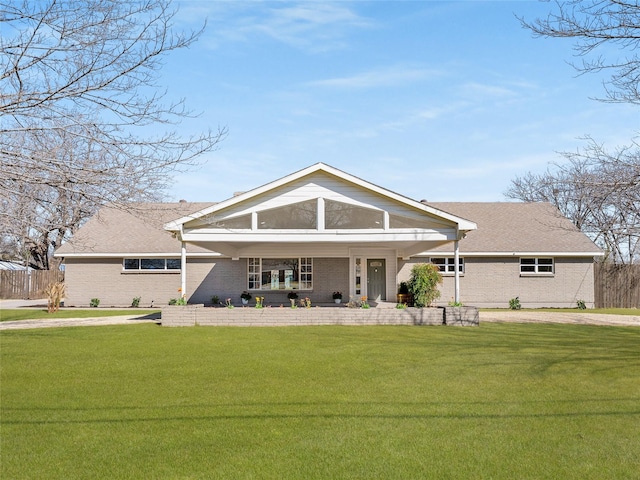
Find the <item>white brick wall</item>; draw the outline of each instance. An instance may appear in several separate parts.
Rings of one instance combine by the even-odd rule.
[[[465,273],[460,278],[460,291],[461,301],[466,305],[474,305],[482,308],[493,307],[507,308],[510,298],[519,297],[523,308],[554,307],[575,307],[578,299],[584,300],[588,306],[593,306],[594,298],[593,258],[555,258],[555,272],[553,276],[520,276],[519,257],[485,258],[464,257],[465,265]],[[441,295],[437,305],[446,305],[454,296],[454,276],[445,276],[440,290]],[[399,281],[409,280],[412,264],[426,261],[423,258],[400,262]]]
[[[591,307],[594,300],[593,260],[589,259],[555,258],[555,275],[548,277],[522,277],[519,273],[519,257],[507,257],[496,259],[465,257],[465,274],[461,278],[461,299],[464,304],[482,307],[507,307],[509,299],[519,296],[523,307],[576,307],[576,300],[583,300]],[[91,298],[100,298],[101,306],[130,306],[134,297],[141,296],[141,306],[164,305],[172,298],[180,297],[180,275],[179,271],[156,273],[152,272],[132,273],[122,271],[122,259],[81,259],[67,258],[65,275],[67,287],[66,306],[88,306]],[[213,295],[217,295],[221,300],[230,297],[233,303],[239,305],[241,292],[247,288],[247,259],[192,258],[188,260],[187,290],[189,302],[209,304]],[[348,300],[348,274],[349,262],[347,258],[315,258],[314,263],[314,289],[310,292],[301,292],[300,297],[308,296],[314,305],[332,302],[331,293],[336,290],[344,292],[343,302]],[[454,296],[454,278],[448,275],[444,280],[438,305],[446,305]],[[263,292],[266,304],[277,306],[290,304],[284,292]],[[425,260],[415,259],[408,261],[399,261],[398,281],[408,280],[412,264]]]

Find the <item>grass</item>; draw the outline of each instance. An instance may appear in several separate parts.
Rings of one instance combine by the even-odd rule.
[[[111,316],[132,315],[138,315],[142,316],[161,312],[159,309],[69,309],[62,309],[54,313],[48,313],[46,309],[26,308],[19,308],[15,309],[0,309],[0,321],[11,321],[33,319],[53,319],[76,318],[87,318]]]
[[[248,479],[409,478],[458,479],[575,479],[638,478],[640,466],[640,328],[537,324],[487,324],[477,328],[415,327],[163,328],[150,324],[141,325],[6,331],[0,335],[1,478],[77,478]]]

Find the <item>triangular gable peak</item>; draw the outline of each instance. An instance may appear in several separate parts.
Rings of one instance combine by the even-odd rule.
[[[435,241],[453,241],[463,232],[476,229],[474,223],[407,198],[322,163],[319,163],[165,225],[166,230],[179,232],[183,240],[193,242],[244,242],[253,241],[276,242],[299,242],[320,241],[326,242]]]

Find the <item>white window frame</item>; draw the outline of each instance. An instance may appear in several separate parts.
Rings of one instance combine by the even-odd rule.
[[[263,260],[286,258],[298,259],[298,286],[305,284],[304,288],[297,288],[292,290],[299,291],[313,291],[313,258],[309,257],[282,257],[251,257],[247,259],[247,288],[252,291],[273,292],[285,292],[289,290],[281,288],[278,289],[262,288],[262,268]]]
[[[455,261],[455,257],[431,257],[430,262],[437,266],[443,276],[451,276],[455,275],[455,267],[454,265]],[[458,266],[460,275],[464,275],[465,271],[465,263],[463,257],[459,257],[459,262]],[[434,260],[444,260],[444,263],[434,263]]]
[[[519,261],[520,276],[553,276],[555,273],[555,259],[552,257],[521,257]],[[523,271],[523,267],[533,267],[533,270],[529,271]],[[533,260],[533,263],[523,263],[523,260]],[[542,259],[546,263],[540,263]],[[550,266],[550,271],[544,271],[549,268]],[[547,263],[548,260],[551,263]]]

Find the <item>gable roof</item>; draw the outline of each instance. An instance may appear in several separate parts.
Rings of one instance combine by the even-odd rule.
[[[57,250],[55,255],[59,257],[72,257],[175,256],[180,254],[181,241],[166,228],[180,228],[183,224],[239,202],[247,201],[279,187],[319,172],[337,176],[341,179],[431,215],[451,221],[455,220],[467,227],[466,236],[460,243],[460,253],[467,256],[528,255],[600,256],[602,252],[586,235],[581,232],[553,206],[547,203],[496,202],[490,203],[464,202],[434,202],[427,204],[415,201],[381,188],[323,164],[318,164],[259,188],[220,203],[135,203],[126,208],[104,207],[81,228],[74,236]],[[187,242],[187,250],[190,255],[218,255],[207,248]],[[436,252],[451,254],[452,245],[436,245],[425,254]]]
[[[602,250],[598,247],[554,206],[548,203],[496,202],[491,203],[469,202],[434,202],[429,204],[439,209],[474,220],[478,226],[478,230],[467,233],[466,237],[460,242],[460,254],[488,254],[493,255],[500,254],[569,254],[575,256],[603,256]],[[435,247],[432,251],[447,251],[449,247]]]
[[[170,231],[179,232],[185,223],[210,215],[217,211],[224,210],[239,204],[244,203],[307,177],[320,173],[336,178],[340,181],[354,185],[396,202],[418,210],[431,216],[436,217],[456,225],[460,231],[468,231],[476,229],[476,225],[473,221],[439,210],[431,205],[419,202],[386,189],[328,165],[320,162],[249,191],[237,195],[229,199],[209,206],[200,211],[167,223],[164,228]]]
[[[163,229],[163,224],[177,217],[187,215],[211,205],[211,203],[196,203],[180,202],[178,203],[133,203],[124,208],[104,207],[76,232],[74,236],[57,249],[54,256],[90,256],[101,257],[131,255],[158,256],[180,254],[181,242]],[[187,248],[190,253],[212,252],[190,244]]]

